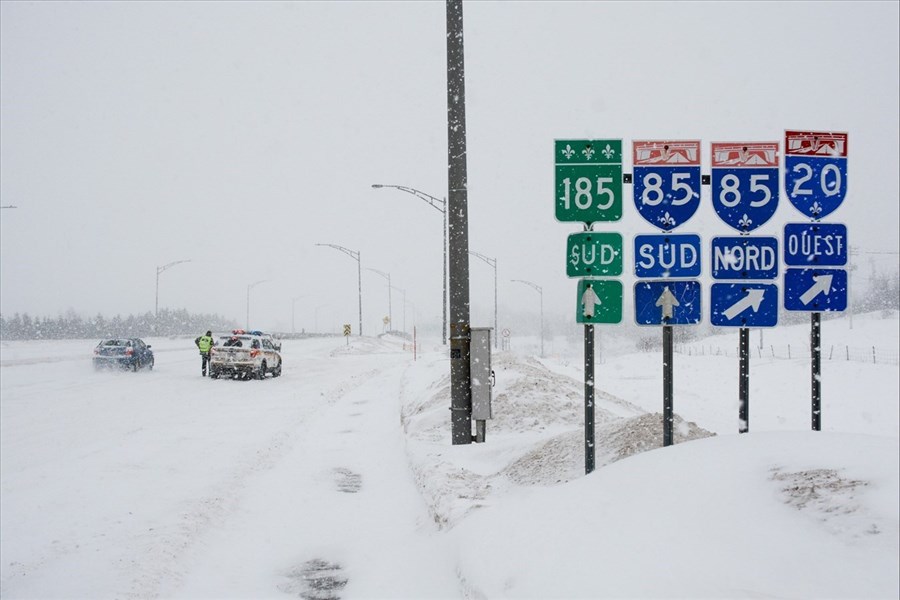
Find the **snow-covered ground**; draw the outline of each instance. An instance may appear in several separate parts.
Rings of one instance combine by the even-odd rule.
[[[201,379],[199,359],[190,339],[148,339],[157,355],[152,373],[95,373],[89,363],[94,340],[0,343],[0,595],[4,598],[578,598],[664,597],[896,598],[900,589],[900,463],[900,366],[833,358],[822,362],[822,432],[810,432],[810,359],[776,358],[757,349],[751,364],[750,434],[738,435],[737,358],[709,350],[737,346],[737,331],[694,342],[675,355],[676,446],[661,449],[662,365],[660,352],[637,353],[611,329],[599,329],[602,342],[597,368],[597,470],[584,476],[582,355],[578,339],[553,339],[544,358],[537,357],[538,340],[513,339],[513,350],[495,353],[494,419],[488,422],[486,444],[450,445],[449,364],[446,348],[431,340],[417,359],[394,338],[324,338],[284,342],[284,376],[259,382]],[[823,322],[823,346],[872,347],[896,353],[900,342],[897,313],[879,313]],[[808,324],[766,330],[764,346],[808,345]]]

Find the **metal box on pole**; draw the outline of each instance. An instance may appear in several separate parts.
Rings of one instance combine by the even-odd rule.
[[[492,418],[492,396],[493,374],[491,363],[491,328],[485,327],[471,327],[470,359],[472,410],[472,417],[476,422],[476,442],[484,442],[486,425],[485,421]]]

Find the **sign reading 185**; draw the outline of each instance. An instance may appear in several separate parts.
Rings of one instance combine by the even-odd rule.
[[[556,216],[558,221],[591,223],[602,221],[618,221],[622,216],[622,140],[555,140]]]

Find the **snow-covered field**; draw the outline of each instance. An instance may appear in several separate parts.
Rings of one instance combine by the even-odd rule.
[[[810,432],[810,359],[754,355],[751,365],[750,434],[738,435],[737,358],[686,351],[675,355],[676,446],[662,449],[662,354],[627,351],[632,342],[615,339],[615,329],[599,329],[604,353],[597,365],[597,471],[584,476],[582,355],[579,340],[552,339],[545,359],[534,356],[538,341],[513,339],[513,350],[495,353],[494,419],[488,422],[486,444],[450,445],[449,362],[445,348],[430,341],[416,361],[396,338],[325,338],[284,342],[284,376],[259,382],[201,379],[198,355],[190,340],[149,338],[157,357],[152,373],[95,373],[89,362],[95,340],[0,343],[0,595],[4,598],[611,598],[631,597],[784,598],[896,598],[900,589],[900,463],[900,366],[838,359],[822,361],[822,432]],[[823,322],[823,346],[871,347],[896,353],[900,342],[897,313],[875,314]],[[808,344],[809,325],[766,330],[764,345]],[[694,343],[694,347],[736,347],[737,331]]]

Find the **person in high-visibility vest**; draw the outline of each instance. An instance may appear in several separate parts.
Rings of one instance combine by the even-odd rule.
[[[199,349],[202,361],[201,371],[203,376],[207,376],[207,368],[209,361],[210,351],[213,345],[213,340],[211,331],[207,331],[205,335],[200,336],[195,339],[195,343]]]

